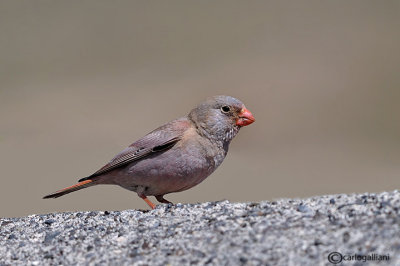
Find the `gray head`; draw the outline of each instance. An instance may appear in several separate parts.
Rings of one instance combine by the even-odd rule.
[[[201,103],[190,112],[188,116],[191,121],[195,124],[200,134],[214,141],[221,142],[224,144],[229,144],[229,143],[237,133],[241,127],[253,123],[255,120],[251,112],[247,110],[243,103],[239,100],[230,96],[221,95],[208,98],[207,100]]]

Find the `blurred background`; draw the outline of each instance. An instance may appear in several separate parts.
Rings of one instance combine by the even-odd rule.
[[[124,148],[150,131],[166,122],[187,114],[191,108],[208,96],[222,94],[231,95],[242,100],[256,117],[256,123],[243,129],[233,141],[227,158],[215,173],[199,185],[187,191],[165,196],[173,202],[192,203],[227,199],[231,201],[257,201],[288,197],[303,197],[333,193],[374,192],[399,189],[400,182],[400,1],[111,1],[5,1],[0,1],[0,159],[1,165],[0,218],[42,213],[81,210],[117,210],[148,207],[136,194],[115,186],[96,186],[53,200],[41,200],[44,195],[72,184],[97,170]]]

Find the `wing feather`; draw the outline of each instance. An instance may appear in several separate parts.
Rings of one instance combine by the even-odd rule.
[[[184,133],[190,126],[190,122],[187,119],[184,118],[175,120],[163,126],[158,128],[132,144],[114,157],[111,161],[93,174],[87,177],[80,179],[79,182],[91,179],[94,177],[99,176],[110,171],[146,157],[152,154],[160,152],[171,148],[181,139]]]

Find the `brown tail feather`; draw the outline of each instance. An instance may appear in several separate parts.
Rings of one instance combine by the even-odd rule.
[[[43,199],[52,198],[57,198],[64,195],[81,189],[94,185],[92,180],[85,180],[74,185],[60,190],[48,195],[44,196]]]

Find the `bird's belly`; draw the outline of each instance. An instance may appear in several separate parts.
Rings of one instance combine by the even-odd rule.
[[[125,188],[136,191],[139,186],[145,195],[163,195],[168,193],[182,191],[190,188],[200,183],[214,171],[219,164],[215,164],[215,158],[209,158],[196,151],[186,152],[176,149],[172,149],[162,153],[153,155],[131,164],[124,168],[119,170],[115,183]]]

